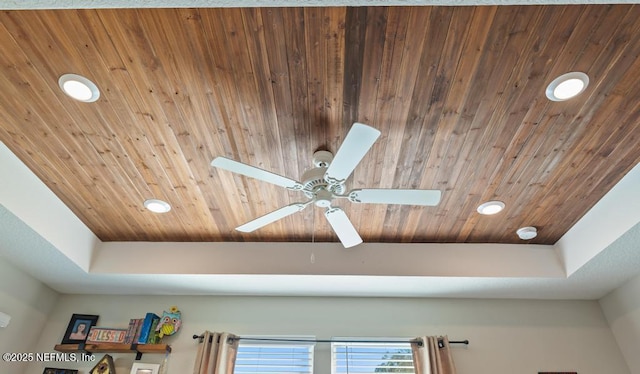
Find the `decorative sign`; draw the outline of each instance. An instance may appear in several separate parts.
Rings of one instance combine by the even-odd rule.
[[[89,343],[124,343],[127,331],[127,329],[123,329],[103,328],[93,326],[88,335],[86,342]]]

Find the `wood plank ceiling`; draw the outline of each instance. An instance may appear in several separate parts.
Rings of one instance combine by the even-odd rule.
[[[540,235],[529,243],[553,244],[640,160],[640,6],[631,5],[574,5],[566,6],[370,7],[203,9],[128,9],[3,11],[0,16],[0,139],[47,184],[102,241],[338,241],[316,206],[247,235],[233,230],[236,226],[282,206],[304,199],[302,194],[212,168],[209,164],[215,156],[225,156],[297,179],[310,167],[314,150],[336,151],[353,122],[360,121],[379,129],[383,134],[348,181],[348,188],[419,188],[443,190],[439,207],[413,207],[359,204],[339,201],[366,242],[471,242],[522,243],[514,233],[521,226],[537,226]],[[567,102],[551,102],[544,97],[545,86],[557,76],[574,70],[588,73],[591,84],[581,96]],[[77,72],[98,84],[102,95],[96,103],[75,102],[58,89],[58,76]],[[475,209],[481,202],[496,199],[506,202],[506,211],[494,216],[480,216]],[[172,203],[171,212],[158,216],[143,209],[143,200],[156,197]]]

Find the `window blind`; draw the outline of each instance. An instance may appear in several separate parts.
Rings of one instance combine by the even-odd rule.
[[[364,374],[387,373],[401,373],[410,374],[415,372],[412,355],[412,351],[409,343],[332,343],[332,374],[338,374],[357,373]]]
[[[313,372],[313,345],[304,343],[298,344],[289,343],[285,344],[268,343],[262,344],[240,342],[237,354],[234,373],[239,374],[245,373],[284,374],[301,374]]]

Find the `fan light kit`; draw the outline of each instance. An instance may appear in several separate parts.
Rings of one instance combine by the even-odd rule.
[[[161,200],[155,199],[149,199],[144,202],[144,206],[150,211],[156,213],[165,213],[170,211],[171,210],[171,206],[166,202]]]
[[[334,231],[345,248],[351,247],[362,243],[362,239],[342,208],[332,206],[333,199],[346,199],[353,203],[368,203],[434,206],[439,204],[442,192],[438,190],[380,189],[355,189],[345,193],[345,183],[353,171],[381,134],[378,130],[361,123],[354,123],[334,157],[333,153],[326,151],[318,151],[313,154],[313,167],[303,174],[301,182],[249,165],[223,157],[217,157],[211,162],[212,166],[277,185],[288,189],[302,192],[309,200],[288,205],[237,227],[236,230],[243,232],[251,232],[306,208],[312,204],[325,209],[325,216]]]
[[[496,214],[500,212],[505,208],[505,204],[501,201],[489,201],[480,205],[477,209],[478,213],[485,215],[491,215]]]
[[[556,101],[564,101],[572,98],[583,92],[588,87],[589,79],[585,73],[579,72],[571,72],[562,75],[552,81],[546,89],[546,95],[549,100]]]
[[[66,94],[76,100],[84,102],[95,102],[100,96],[100,92],[97,86],[90,80],[82,76],[74,74],[64,74],[58,79],[59,86],[63,91]]]
[[[520,239],[525,240],[530,240],[536,237],[537,235],[537,229],[534,227],[530,226],[528,227],[523,227],[517,230],[517,234]]]

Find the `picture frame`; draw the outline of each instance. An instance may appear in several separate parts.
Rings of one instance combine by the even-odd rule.
[[[43,372],[43,374],[78,374],[78,370],[72,369],[68,369],[54,368],[46,367]]]
[[[71,318],[63,338],[62,340],[62,344],[80,344],[85,342],[91,327],[95,326],[98,320],[99,316],[97,315],[77,314],[73,314]]]
[[[132,366],[130,374],[158,374],[160,366],[159,364],[140,363],[136,362]]]

